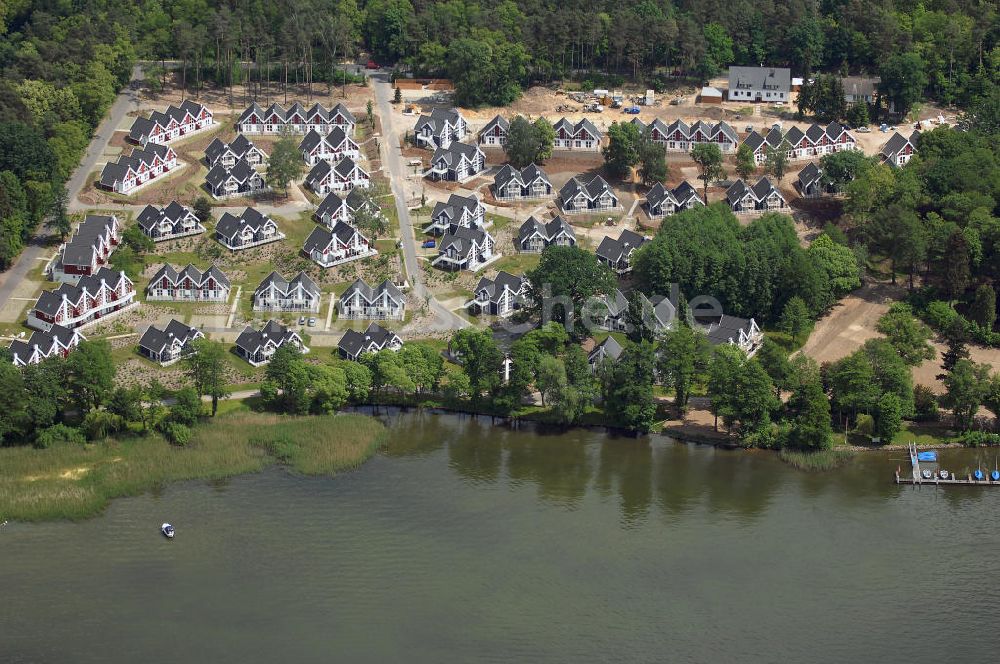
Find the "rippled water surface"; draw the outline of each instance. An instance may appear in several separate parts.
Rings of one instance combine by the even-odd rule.
[[[663,662],[997,661],[1000,633],[1000,488],[897,488],[889,479],[904,455],[867,455],[840,470],[815,476],[792,470],[770,454],[724,451],[654,439],[614,438],[596,432],[493,428],[487,420],[430,414],[389,416],[394,433],[388,450],[358,471],[332,479],[298,477],[277,469],[216,484],[195,482],[167,487],[160,493],[115,501],[103,516],[80,523],[10,524],[0,531],[0,662]],[[949,450],[944,464],[960,472],[994,454]],[[157,531],[165,519],[177,526],[178,536],[169,543]]]

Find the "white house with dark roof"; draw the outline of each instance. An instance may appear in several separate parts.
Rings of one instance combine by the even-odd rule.
[[[59,248],[56,259],[50,267],[50,275],[55,282],[75,283],[83,276],[93,274],[107,264],[112,253],[120,242],[122,227],[115,215],[88,215],[78,227],[72,237]]]
[[[212,167],[220,164],[229,170],[241,159],[246,160],[251,166],[258,167],[267,162],[267,155],[243,134],[238,134],[228,145],[216,137],[205,149],[205,160],[208,166]]]
[[[895,132],[881,149],[879,155],[881,162],[896,168],[903,166],[911,159],[916,152],[916,147],[914,140],[917,135],[916,133],[909,138],[905,137],[898,132]]]
[[[847,76],[841,78],[841,82],[844,93],[844,99],[848,104],[859,103],[865,103],[870,105],[874,105],[877,99],[878,93],[878,87],[881,81],[880,77],[876,76]],[[890,107],[890,111],[895,110]]]
[[[142,148],[134,148],[129,156],[120,156],[116,162],[106,162],[97,184],[102,188],[123,195],[130,195],[142,187],[161,177],[179,165],[176,153],[166,145],[150,142]]]
[[[259,330],[255,330],[250,326],[245,327],[235,342],[237,354],[253,366],[260,366],[269,363],[276,350],[284,345],[289,344],[301,353],[305,354],[310,352],[299,335],[275,320],[270,320]]]
[[[215,237],[224,246],[233,251],[243,250],[281,240],[287,237],[279,229],[275,221],[253,208],[248,207],[238,217],[228,212],[224,213],[217,223]]]
[[[601,342],[595,346],[588,356],[588,363],[592,371],[596,371],[603,362],[607,361],[612,362],[616,362],[623,352],[624,349],[614,336],[609,335]]]
[[[787,203],[781,193],[767,177],[763,177],[752,187],[748,186],[743,180],[737,180],[726,190],[726,200],[733,212],[737,214],[749,214],[783,209],[787,208]]]
[[[547,246],[574,246],[576,242],[575,231],[561,216],[557,216],[547,223],[541,222],[533,216],[527,219],[520,227],[516,242],[519,251],[523,253],[541,253]]]
[[[333,164],[328,161],[317,161],[305,178],[305,184],[316,194],[323,195],[336,191],[346,191],[356,188],[368,188],[370,184],[370,175],[351,158],[346,157]]]
[[[302,253],[321,267],[328,268],[355,260],[377,255],[377,251],[373,243],[353,226],[347,223],[338,221],[332,228],[320,227],[315,227],[305,241]]]
[[[321,293],[319,288],[307,274],[301,272],[289,281],[279,273],[275,271],[269,274],[261,283],[254,292],[252,310],[257,311],[318,312],[320,307]]]
[[[447,202],[438,201],[432,211],[430,224],[424,228],[422,232],[438,235],[443,234],[454,226],[463,227],[481,227],[485,225],[485,208],[476,195],[464,196],[457,194],[451,194]]]
[[[707,320],[701,317],[695,311],[695,319],[703,326],[702,330],[707,336],[709,342],[714,345],[726,344],[726,343],[738,346],[751,357],[758,351],[764,340],[764,335],[753,318],[747,319],[734,316],[724,315],[711,318]]]
[[[264,178],[246,159],[239,159],[232,168],[226,168],[221,162],[212,167],[206,175],[206,188],[216,199],[224,199],[236,197],[252,196],[269,190]]]
[[[435,149],[447,148],[454,142],[461,141],[468,133],[468,123],[456,108],[448,109],[436,108],[428,115],[420,115],[416,122],[414,129],[414,138],[417,145],[422,147]]]
[[[466,269],[474,272],[500,256],[494,252],[495,244],[493,237],[484,229],[476,226],[472,227],[453,226],[443,236],[438,244],[438,256],[431,264],[449,270],[455,270]]]
[[[553,192],[552,184],[545,172],[534,164],[530,164],[522,169],[516,169],[509,164],[505,164],[494,176],[493,193],[495,198],[499,201],[513,201],[542,199],[552,196]]]
[[[733,101],[770,102],[790,102],[791,86],[791,79],[790,68],[765,67],[729,66],[729,79],[728,100]]]
[[[507,119],[500,115],[497,115],[484,126],[479,135],[479,143],[484,149],[493,148],[500,148],[505,145],[509,131],[510,123]]]
[[[584,313],[589,315],[598,328],[610,331],[626,331],[628,327],[627,317],[629,306],[629,302],[625,295],[617,287],[614,292],[594,301],[594,306]]]
[[[585,118],[574,124],[564,117],[557,121],[553,127],[555,132],[553,150],[571,150],[596,152],[600,150],[603,138],[603,133],[590,120]]]
[[[176,139],[191,135],[210,128],[215,125],[212,112],[206,107],[191,100],[185,100],[179,106],[169,105],[164,112],[153,111],[148,118],[142,117],[136,118],[127,137],[128,142],[144,147],[148,142],[166,144]]]
[[[448,148],[442,147],[436,149],[432,157],[430,166],[424,175],[435,181],[440,180],[462,182],[471,178],[485,170],[486,164],[485,153],[476,145],[472,145],[456,141],[449,144]]]
[[[316,221],[331,228],[338,222],[353,223],[357,212],[363,208],[367,208],[372,214],[382,214],[380,208],[364,194],[362,189],[353,189],[344,197],[334,192],[329,193],[320,204],[313,216]]]
[[[338,299],[336,306],[339,319],[348,320],[366,319],[371,320],[402,320],[405,315],[406,297],[391,281],[386,280],[374,288],[360,278],[351,284]]]
[[[363,333],[353,330],[347,330],[338,345],[338,350],[342,358],[349,360],[356,361],[363,355],[370,353],[376,353],[382,350],[398,351],[402,346],[402,341],[398,335],[376,323],[371,323]]]
[[[361,158],[361,152],[357,143],[340,128],[336,128],[327,134],[322,134],[314,130],[310,130],[299,144],[299,149],[307,165],[313,166],[319,161],[337,162],[345,158],[357,160]]]
[[[501,270],[494,278],[481,277],[473,292],[473,298],[465,304],[473,314],[487,314],[503,317],[510,315],[521,306],[528,291],[527,280],[522,276],[516,276]]]
[[[55,324],[46,331],[35,330],[27,341],[16,339],[12,342],[9,348],[13,364],[18,367],[22,367],[33,364],[37,364],[46,359],[54,357],[65,357],[86,338],[76,330]]]
[[[153,324],[149,326],[140,338],[138,348],[140,353],[147,358],[164,366],[168,366],[195,352],[191,345],[195,339],[204,338],[203,332],[182,322],[172,318],[169,323],[161,329]]]
[[[137,225],[144,234],[155,242],[166,241],[199,234],[205,232],[205,228],[192,210],[175,201],[163,207],[157,207],[153,205],[148,205],[137,215]]]
[[[649,239],[629,229],[623,229],[621,233],[617,239],[607,236],[602,240],[596,252],[597,261],[605,264],[618,274],[624,274],[632,270],[631,259],[634,251]]]
[[[307,110],[298,102],[293,103],[287,110],[277,103],[264,109],[254,102],[242,113],[236,124],[237,131],[247,134],[305,133],[309,131],[316,131],[324,135],[338,128],[348,135],[354,135],[356,120],[352,113],[340,102],[330,110],[317,102]]]
[[[828,187],[824,186],[822,170],[815,162],[809,162],[798,174],[796,182],[796,186],[799,191],[800,195],[806,198],[814,198],[828,192]]]
[[[668,189],[661,183],[655,183],[646,195],[646,206],[647,212],[651,218],[662,218],[693,207],[706,205],[698,194],[696,189],[685,180],[673,189]]]
[[[620,210],[619,199],[610,186],[601,176],[595,175],[588,182],[579,177],[573,177],[563,186],[559,193],[562,205],[562,209],[565,214],[573,214],[596,213]]]
[[[98,320],[104,320],[117,315],[136,304],[134,285],[125,273],[102,267],[93,274],[81,277],[76,285],[64,283],[55,289],[43,291],[27,316],[27,326],[47,332],[54,325],[61,325],[70,329],[78,328]]]
[[[146,290],[146,299],[150,301],[228,302],[231,285],[228,276],[214,265],[203,271],[190,264],[179,270],[168,264],[164,264],[151,278]]]

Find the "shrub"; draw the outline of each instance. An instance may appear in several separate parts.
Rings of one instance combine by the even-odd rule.
[[[192,435],[192,429],[183,423],[166,421],[162,427],[162,432],[167,441],[173,445],[184,446],[190,442]]]
[[[39,432],[34,443],[34,447],[41,449],[45,449],[57,444],[66,443],[74,443],[82,445],[86,442],[86,437],[79,429],[59,423],[51,426]]]
[[[937,395],[928,387],[918,383],[914,388],[915,420],[920,421],[937,421],[940,416],[937,399]]]
[[[119,431],[123,428],[124,422],[121,417],[102,410],[95,410],[88,412],[83,421],[82,427],[87,439],[91,441],[104,439],[110,435]]]
[[[981,431],[973,431],[967,433],[959,439],[963,444],[970,447],[991,446],[1000,446],[1000,434]]]

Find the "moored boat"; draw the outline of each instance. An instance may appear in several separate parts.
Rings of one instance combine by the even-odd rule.
[[[168,523],[163,523],[161,527],[161,531],[163,535],[169,539],[173,539],[175,532],[174,527]]]
[[[943,469],[939,471],[939,475],[941,479],[948,479],[950,475],[948,471]]]

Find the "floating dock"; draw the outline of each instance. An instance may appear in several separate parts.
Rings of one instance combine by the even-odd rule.
[[[941,478],[937,471],[932,478],[923,478],[917,451],[916,444],[910,444],[909,449],[912,471],[912,476],[905,476],[898,467],[895,473],[895,484],[918,485],[979,485],[1000,486],[1000,480],[992,480],[988,471],[983,474],[983,479],[977,481],[970,472],[965,478],[956,477],[953,473],[949,473],[948,478]]]

